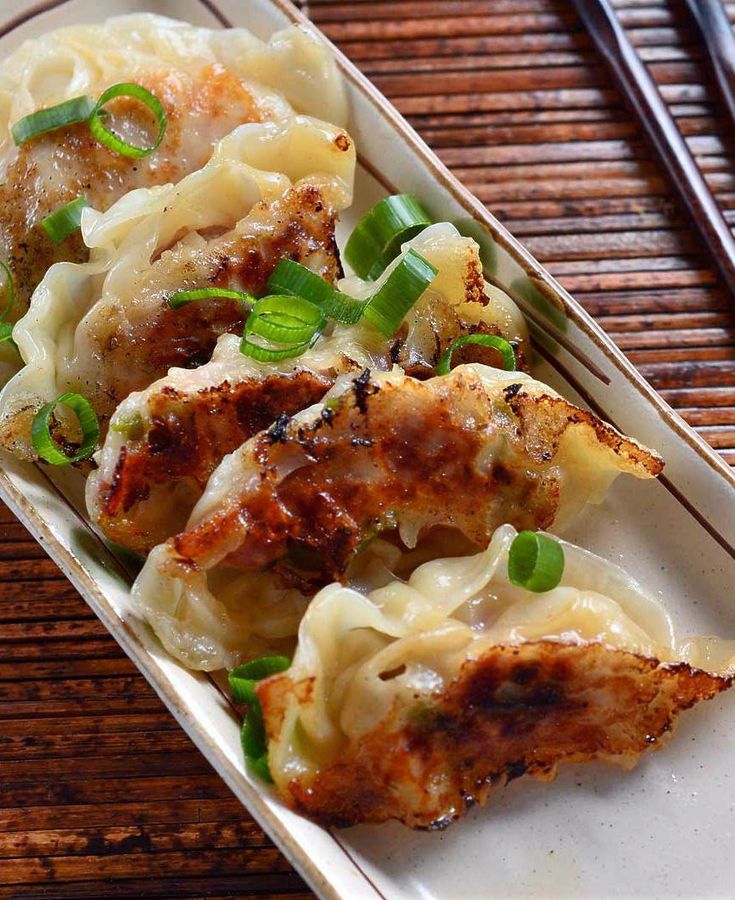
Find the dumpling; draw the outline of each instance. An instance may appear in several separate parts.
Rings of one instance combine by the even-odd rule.
[[[478,365],[460,367],[447,376],[423,382],[395,372],[344,376],[320,404],[276,423],[225,458],[215,470],[184,531],[152,550],[133,590],[134,600],[171,652],[187,664],[210,670],[241,652],[236,643],[215,642],[216,652],[194,654],[191,645],[208,639],[191,625],[192,609],[200,625],[206,610],[217,611],[218,633],[227,634],[228,609],[222,606],[220,593],[237,570],[255,576],[264,570],[272,585],[292,586],[304,594],[335,577],[350,580],[349,564],[359,568],[362,548],[380,531],[395,538],[397,530],[407,547],[415,546],[419,535],[450,537],[461,547],[486,546],[499,522],[509,518],[520,528],[560,526],[585,503],[600,501],[612,480],[622,471],[646,479],[661,470],[660,458],[522,373],[509,373]],[[234,610],[247,621],[250,595],[228,592]],[[447,528],[465,533],[460,542]]]
[[[474,239],[460,235],[456,227],[446,221],[430,226],[402,246],[401,253],[376,282],[365,281],[356,276],[344,278],[339,285],[341,291],[358,299],[367,299],[386,279],[410,249],[417,252],[437,269],[437,275],[430,286],[409,312],[396,336],[391,355],[392,361],[413,377],[424,378],[431,377],[439,357],[458,336],[475,333],[495,334],[504,338],[514,346],[517,368],[524,372],[530,368],[530,359],[527,328],[523,315],[510,297],[484,280],[479,247]],[[496,350],[476,345],[459,348],[453,357],[453,363],[479,362],[499,366],[500,358]]]
[[[209,30],[148,13],[116,17],[104,23],[66,27],[26,42],[0,65],[0,258],[6,261],[14,274],[16,300],[11,322],[23,315],[33,290],[51,264],[61,260],[83,261],[89,252],[79,234],[54,245],[38,225],[42,219],[63,204],[81,195],[97,210],[104,211],[131,189],[177,181],[206,164],[215,143],[242,123],[281,119],[294,111],[317,114],[343,126],[347,111],[343,85],[329,50],[308,33],[295,27],[276,33],[266,45],[244,29]],[[95,99],[108,87],[119,82],[136,82],[156,94],[167,114],[167,131],[157,151],[143,158],[131,158],[109,150],[93,138],[86,124],[77,124],[42,135],[16,148],[9,129],[24,116],[85,93]],[[108,105],[113,114],[123,113],[126,139],[144,145],[149,139],[149,114],[136,102],[121,97]]]
[[[87,486],[87,506],[94,521],[114,541],[137,551],[146,551],[183,529],[211,474],[224,456],[283,415],[289,416],[320,400],[341,373],[366,368],[388,370],[395,359],[420,376],[433,375],[438,358],[456,336],[477,331],[501,334],[515,343],[519,362],[528,343],[522,318],[509,299],[489,294],[483,280],[477,243],[461,236],[449,223],[439,223],[405,245],[401,256],[413,248],[436,267],[438,275],[410,313],[395,338],[386,339],[364,320],[354,327],[337,326],[302,357],[273,364],[259,363],[239,353],[239,342],[233,335],[222,336],[211,362],[193,371],[176,369],[141,392],[132,393],[116,411],[102,451],[97,457],[99,468],[91,474]],[[388,277],[394,266],[372,286],[347,278],[342,286],[363,300]],[[494,352],[475,345],[464,349],[471,356],[492,360]]]
[[[86,485],[87,507],[93,521],[115,542],[137,552],[146,552],[183,529],[210,476],[225,455],[284,415],[288,417],[317,402],[330,388],[339,374],[371,364],[374,360],[362,347],[334,335],[323,339],[303,356],[278,363],[261,363],[240,353],[240,337],[226,333],[220,338],[210,363],[192,370],[176,368],[144,391],[132,393],[114,412],[102,451],[95,456],[99,467],[90,474]]]
[[[642,752],[662,745],[680,711],[729,687],[735,667],[735,642],[708,638],[678,640],[664,607],[622,569],[562,540],[566,563],[560,585],[539,595],[509,583],[506,560],[516,530],[506,524],[497,530],[487,550],[475,556],[435,560],[418,567],[409,578],[367,592],[333,583],[313,599],[300,626],[297,652],[289,670],[257,685],[267,728],[269,767],[280,794],[295,809],[323,823],[341,826],[394,818],[414,827],[442,828],[477,802],[484,803],[492,788],[527,773],[545,781],[554,777],[559,763],[601,759],[630,768]]]
[[[341,271],[333,232],[337,213],[350,203],[355,159],[353,143],[342,129],[299,115],[283,122],[242,125],[220,143],[208,165],[176,185],[143,189],[128,194],[104,214],[91,213],[83,223],[85,239],[91,249],[91,260],[84,264],[59,263],[50,270],[34,294],[30,310],[14,329],[14,337],[27,364],[6,386],[0,398],[0,443],[21,457],[35,459],[29,428],[39,406],[68,390],[80,393],[90,402],[104,427],[115,407],[132,391],[141,390],[175,366],[194,366],[209,360],[220,333],[241,331],[246,311],[237,301],[218,299],[194,302],[173,310],[167,299],[176,290],[216,286],[260,294],[277,261],[285,256],[299,261],[333,283]]]
[[[223,562],[248,571],[268,566],[291,583],[318,586],[340,578],[362,544],[380,532],[396,531],[407,548],[432,529],[453,529],[478,546],[486,546],[495,528],[506,519],[519,528],[562,528],[586,502],[599,502],[616,476],[623,471],[642,479],[656,476],[663,466],[659,457],[523,373],[502,371],[477,364],[457,367],[448,375],[420,382],[398,371],[343,376],[322,402],[288,420],[284,418],[225,458],[213,475],[184,532],[173,537],[156,558],[170,576],[184,578]]]

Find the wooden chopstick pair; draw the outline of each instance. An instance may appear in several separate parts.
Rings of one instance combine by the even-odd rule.
[[[729,293],[731,301],[735,304],[735,240],[722,212],[709,188],[646,67],[637,55],[608,0],[571,0],[579,16],[611,71],[618,87],[636,114],[674,188],[693,219],[711,254],[714,263]],[[719,0],[685,0],[701,33],[719,86],[735,127],[735,39],[726,13]]]

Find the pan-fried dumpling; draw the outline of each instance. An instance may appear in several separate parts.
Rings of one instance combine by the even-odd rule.
[[[701,638],[678,641],[664,608],[622,569],[562,540],[566,565],[559,587],[538,595],[509,582],[506,559],[516,530],[506,524],[497,530],[487,550],[475,556],[433,560],[416,569],[406,583],[398,580],[368,592],[333,583],[313,599],[300,626],[298,648],[290,670],[258,684],[269,742],[269,766],[278,790],[292,807],[325,824],[346,825],[394,818],[414,827],[443,827],[462,815],[474,802],[485,802],[492,787],[529,773],[545,781],[554,777],[558,763],[602,759],[630,768],[643,751],[661,745],[680,711],[729,687],[735,664],[735,641]]]
[[[129,190],[178,180],[206,164],[215,143],[242,123],[281,119],[294,111],[315,113],[341,126],[346,122],[344,88],[329,50],[308,33],[295,27],[276,33],[266,45],[244,29],[204,29],[156,15],[140,14],[115,17],[105,23],[66,27],[26,42],[0,65],[0,219],[0,256],[12,269],[17,290],[12,322],[26,310],[31,293],[53,261],[87,259],[88,249],[78,234],[55,246],[39,226],[40,220],[60,206],[82,194],[96,210],[104,211]],[[96,99],[106,88],[121,81],[142,84],[159,98],[167,113],[167,130],[159,149],[140,160],[115,153],[93,139],[86,124],[77,124],[42,135],[16,148],[9,129],[24,116],[84,93]],[[138,102],[119,97],[107,109],[124,119],[116,124],[132,142],[147,143],[150,115]]]
[[[515,349],[517,368],[525,372],[529,369],[530,361],[527,329],[523,315],[508,295],[485,282],[478,244],[471,238],[462,236],[452,224],[445,222],[432,225],[403,245],[399,256],[376,282],[365,281],[356,276],[343,279],[339,286],[344,293],[359,299],[367,299],[389,276],[409,250],[417,252],[437,269],[437,276],[408,314],[396,337],[398,341],[392,353],[393,361],[412,376],[420,378],[431,377],[438,358],[458,336],[473,333],[496,334],[511,342]],[[456,351],[452,361],[456,364],[478,362],[494,365],[503,365],[497,350],[476,345],[470,345]]]
[[[222,606],[221,592],[238,569],[255,578],[264,567],[273,590],[280,581],[307,594],[334,573],[349,582],[372,563],[375,545],[395,551],[384,541],[374,541],[365,553],[357,553],[380,530],[395,537],[395,526],[409,548],[432,526],[452,526],[467,537],[439,529],[428,534],[464,548],[487,544],[497,523],[508,517],[520,528],[562,524],[586,502],[600,500],[609,484],[621,471],[646,479],[661,469],[659,458],[523,373],[509,373],[477,365],[457,368],[448,376],[420,382],[399,372],[343,376],[322,403],[274,425],[225,458],[211,476],[205,492],[192,513],[186,530],[152,550],[133,590],[134,600],[171,652],[190,666],[207,669],[234,664],[243,652],[227,623],[233,611],[246,622],[251,596],[227,590],[232,607]],[[217,640],[196,628],[206,627],[205,612],[219,622]]]
[[[220,338],[210,363],[192,370],[176,368],[144,391],[132,393],[114,412],[102,451],[95,456],[99,467],[90,474],[86,489],[88,511],[93,520],[114,542],[143,553],[185,528],[188,517],[207,485],[210,476],[225,455],[284,415],[290,416],[320,400],[339,374],[376,363],[375,357],[340,333],[325,337],[303,356],[274,363],[261,363],[240,353],[240,338],[227,333]]]
[[[342,377],[322,402],[256,436],[222,461],[194,510],[186,530],[171,539],[157,558],[171,576],[183,578],[223,563],[250,571],[268,566],[289,582],[316,586],[340,579],[362,543],[382,531],[396,531],[407,548],[434,528],[453,529],[478,546],[486,546],[495,528],[506,519],[519,528],[562,528],[586,502],[599,502],[616,476],[623,471],[639,478],[652,478],[663,468],[659,457],[523,373],[502,371],[477,364],[456,367],[449,375],[421,382],[398,371]]]
[[[282,122],[242,125],[220,143],[208,165],[176,185],[133,191],[102,215],[89,211],[82,228],[93,255],[87,264],[60,263],[52,268],[34,294],[30,310],[14,329],[14,337],[27,364],[0,394],[0,442],[21,457],[36,458],[30,439],[30,424],[37,408],[68,389],[82,394],[92,404],[103,425],[122,399],[164,375],[173,365],[193,367],[209,360],[220,333],[241,331],[246,310],[234,300],[194,301],[174,311],[167,299],[176,290],[215,286],[260,294],[279,258],[296,259],[333,283],[341,271],[334,236],[335,217],[350,202],[355,156],[351,140],[341,129],[301,115]]]
[[[91,474],[87,487],[88,508],[93,519],[112,540],[137,551],[147,551],[183,528],[210,475],[224,456],[282,415],[291,415],[318,401],[342,373],[367,367],[388,370],[395,359],[420,376],[433,375],[439,356],[457,336],[478,331],[499,333],[515,342],[518,361],[527,342],[522,318],[509,299],[486,293],[476,242],[461,236],[449,223],[439,223],[404,246],[402,255],[414,248],[438,269],[438,274],[395,337],[387,340],[364,319],[355,327],[338,326],[302,357],[273,364],[259,363],[239,353],[239,343],[232,335],[223,336],[211,362],[193,371],[176,369],[143,391],[130,395],[116,411],[102,451],[97,458],[99,468]],[[362,299],[370,295],[367,285],[351,279],[343,283]],[[494,352],[475,345],[465,348],[469,355],[492,361]],[[388,275],[388,271],[371,289],[376,291]]]

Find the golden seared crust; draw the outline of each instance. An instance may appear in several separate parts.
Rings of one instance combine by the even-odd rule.
[[[638,472],[644,470],[652,477],[657,477],[664,469],[664,461],[656,452],[643,446],[623,435],[588,411],[575,406],[563,397],[533,397],[522,391],[509,398],[509,406],[521,421],[528,439],[527,444],[530,452],[540,459],[552,448],[556,454],[560,442],[571,425],[584,425],[589,431],[590,436],[594,435],[596,442],[609,448],[619,460],[623,471]]]
[[[138,159],[123,156],[98,143],[84,123],[42,135],[19,148],[0,185],[0,251],[13,272],[17,298],[11,318],[15,320],[26,310],[31,293],[52,263],[64,260],[77,262],[85,260],[88,252],[78,234],[55,246],[40,227],[40,221],[60,206],[82,194],[94,208],[104,211],[124,194],[135,188],[178,181],[185,175],[202,167],[211,155],[212,144],[240,123],[260,121],[261,115],[254,97],[235,75],[219,65],[209,66],[192,76],[166,72],[136,73],[134,80],[150,90],[160,99],[167,113],[167,129],[160,147],[150,156]],[[114,115],[141,132],[135,139],[142,143],[149,139],[151,116],[140,103],[129,98],[118,98],[108,105]]]
[[[258,484],[194,528],[173,538],[169,572],[192,566],[208,567],[208,559],[220,557],[225,546],[228,563],[248,570],[274,563],[285,580],[307,587],[340,579],[361,542],[381,529],[409,519],[424,530],[437,526],[456,528],[478,546],[486,546],[495,528],[506,521],[521,529],[546,529],[553,523],[561,494],[555,460],[560,438],[558,407],[528,396],[528,403],[538,403],[538,422],[530,424],[531,415],[514,422],[504,404],[495,406],[479,377],[470,372],[424,382],[408,378],[399,382],[374,381],[367,370],[352,382],[352,390],[338,398],[338,408],[326,408],[314,422],[299,426],[284,422],[257,438],[251,454],[263,474]],[[279,462],[300,453],[304,462],[286,477],[279,476]],[[298,570],[293,548],[312,559],[307,571]],[[568,405],[567,425],[578,424],[576,407]],[[520,384],[504,389],[508,404],[522,388]],[[617,435],[621,443],[616,454],[638,446]],[[629,466],[627,470],[648,475],[648,469]],[[547,429],[544,420],[552,412]]]
[[[139,552],[147,552],[171,535],[171,530],[159,531],[149,516],[136,514],[135,505],[156,495],[164,505],[175,484],[187,483],[192,500],[188,507],[180,501],[183,515],[182,528],[194,503],[201,494],[212,472],[224,456],[283,414],[291,415],[319,400],[331,385],[332,380],[324,375],[304,370],[253,378],[233,384],[227,382],[195,392],[181,392],[167,385],[149,399],[145,410],[150,420],[138,425],[142,432],[128,439],[122,447],[110,482],[99,484],[97,523],[112,540]]]
[[[280,792],[294,809],[324,824],[341,826],[397,819],[413,827],[441,829],[462,815],[474,804],[486,802],[491,788],[527,774],[546,781],[554,777],[559,763],[603,759],[630,767],[644,750],[657,748],[683,710],[730,687],[731,679],[692,669],[684,663],[665,666],[653,659],[598,644],[576,645],[544,641],[513,646],[495,646],[464,664],[458,677],[442,695],[408,708],[397,708],[375,728],[347,746],[338,758],[314,775],[281,783],[275,773]],[[276,738],[292,691],[303,693],[284,673],[258,685],[270,740]]]

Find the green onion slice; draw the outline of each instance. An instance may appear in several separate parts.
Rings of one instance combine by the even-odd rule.
[[[15,294],[13,278],[10,270],[6,263],[0,261],[0,268],[5,274],[6,278],[5,293],[7,300],[4,311],[0,317],[0,322],[4,322],[11,310],[14,302]]]
[[[37,136],[75,123],[88,120],[96,106],[94,100],[88,96],[80,96],[44,109],[38,110],[24,117],[14,124],[11,129],[11,134],[16,145],[20,145]]]
[[[515,585],[539,593],[550,591],[560,583],[563,574],[565,561],[562,545],[544,534],[530,531],[522,531],[516,536],[511,545],[508,560],[508,578]]]
[[[202,288],[196,289],[178,291],[169,296],[168,301],[170,308],[177,309],[193,301],[205,300],[215,298],[233,299],[245,303],[255,304],[255,298],[251,295],[245,292],[219,288]]]
[[[89,117],[89,127],[94,137],[101,143],[110,149],[124,156],[136,158],[145,157],[157,149],[163,139],[166,129],[167,120],[164,107],[155,95],[140,85],[133,83],[120,83],[111,86],[101,94]],[[107,127],[102,120],[107,116],[104,105],[113,99],[122,96],[134,98],[145,104],[152,113],[158,127],[158,132],[154,143],[148,146],[139,147],[129,143]]]
[[[54,400],[44,405],[36,414],[33,421],[31,431],[32,442],[36,451],[41,458],[54,465],[65,465],[83,460],[92,454],[97,444],[100,432],[99,424],[96,414],[87,400],[78,393],[69,392],[61,395]],[[49,422],[57,405],[63,405],[69,408],[75,413],[82,432],[82,443],[80,449],[72,456],[67,455],[55,442],[50,432]]]
[[[345,259],[359,276],[374,281],[392,260],[397,256],[403,243],[413,237],[432,223],[428,213],[411,194],[400,194],[385,198],[377,203],[358,223],[347,242],[344,252]]]
[[[267,286],[268,292],[274,294],[300,296],[319,306],[325,315],[343,324],[353,325],[357,323],[363,314],[365,303],[354,299],[336,290],[324,279],[301,264],[289,259],[281,259],[270,276]]]
[[[262,780],[269,783],[273,783],[273,780],[268,763],[268,756],[266,752],[263,755],[257,758],[248,758],[248,767]]]
[[[272,777],[268,766],[267,749],[267,741],[261,704],[255,692],[255,685],[258,681],[285,670],[290,666],[290,660],[284,656],[274,655],[259,657],[239,666],[229,672],[228,677],[235,701],[248,703],[250,707],[243,721],[241,731],[241,744],[249,767],[264,781],[272,782]]]
[[[228,673],[228,680],[235,702],[255,704],[259,702],[255,692],[255,685],[258,681],[285,670],[290,666],[290,658],[283,656],[276,655],[272,656],[264,656],[250,661],[235,668]]]
[[[326,323],[322,310],[312,302],[301,297],[277,295],[262,298],[256,302],[246,322],[240,346],[241,353],[263,362],[273,362],[297,357],[313,346],[321,334]],[[273,347],[251,340],[251,334],[275,342],[282,346]]]
[[[516,361],[514,349],[510,342],[496,335],[480,334],[471,334],[458,337],[441,356],[436,367],[436,375],[445,375],[450,372],[452,355],[459,347],[473,344],[491,347],[499,351],[502,357],[504,370],[516,371]]]
[[[20,352],[12,336],[13,328],[13,323],[0,322],[0,343],[7,342],[18,352]]]
[[[85,198],[80,196],[57,209],[41,221],[41,226],[52,241],[57,244],[73,234],[80,226],[82,210],[89,205]]]
[[[273,295],[262,298],[256,302],[246,323],[245,334],[255,334],[274,342],[297,344],[309,341],[317,331],[323,330],[325,319],[322,311],[318,305],[300,296]]]
[[[298,357],[312,347],[319,335],[317,333],[314,338],[310,341],[299,344],[290,345],[283,347],[273,348],[248,340],[246,336],[243,336],[240,346],[240,351],[243,355],[248,356],[261,362],[275,362]]]
[[[401,260],[378,291],[369,299],[364,311],[364,316],[389,339],[397,330],[407,313],[431,283],[437,274],[437,269],[411,248]]]
[[[251,758],[257,758],[263,755],[267,748],[267,744],[263,718],[262,710],[259,704],[253,704],[244,718],[241,733],[241,739],[242,747],[246,757]]]

